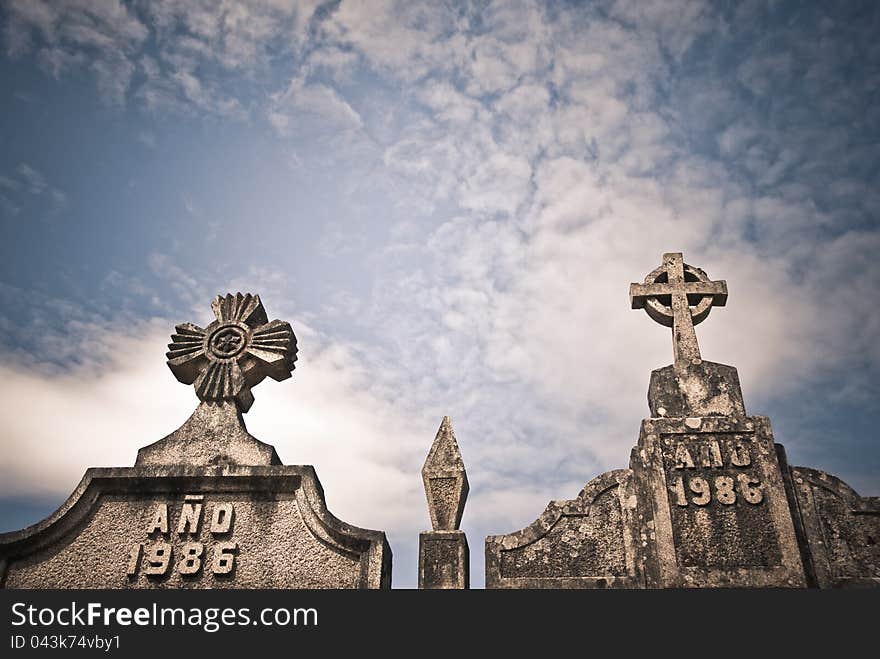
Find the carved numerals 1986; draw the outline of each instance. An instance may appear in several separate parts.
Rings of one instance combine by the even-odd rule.
[[[720,476],[714,477],[713,488],[707,479],[700,477],[694,477],[687,480],[687,489],[691,494],[690,503],[699,506],[708,505],[712,499],[714,490],[715,500],[724,505],[732,505],[736,503],[738,492],[749,504],[759,504],[763,499],[763,494],[759,481],[753,479],[747,474],[741,473],[736,475],[736,480],[730,476]],[[689,503],[683,477],[679,476],[673,480],[670,489],[675,496],[677,505],[688,507]]]
[[[143,570],[144,574],[157,577],[167,575],[174,560],[172,544],[161,541],[150,545],[136,544],[130,551],[127,575],[133,577],[137,575],[142,562],[142,558],[146,560],[146,566]],[[178,572],[182,575],[195,575],[203,568],[204,544],[199,542],[190,542],[183,545],[176,563]],[[233,541],[223,541],[214,545],[210,569],[214,575],[223,575],[231,573],[234,566],[238,543]]]
[[[676,505],[684,507],[691,505],[704,506],[710,504],[713,499],[724,506],[734,505],[740,497],[749,504],[758,505],[764,500],[760,482],[745,471],[731,474],[723,474],[711,477],[694,476],[689,478],[682,475],[672,477],[669,483],[669,488],[675,500]],[[681,442],[677,443],[674,455],[674,471],[699,468],[745,468],[751,466],[751,457],[749,446],[743,442],[737,442],[731,446],[728,455],[724,456],[718,441],[712,440],[691,443]]]
[[[140,573],[156,578],[168,575],[173,568],[182,576],[193,576],[209,569],[215,575],[228,575],[233,572],[239,544],[233,540],[219,540],[218,536],[228,536],[232,531],[235,511],[232,503],[214,503],[211,512],[209,532],[217,542],[208,547],[198,540],[203,510],[203,495],[187,495],[183,504],[176,529],[177,535],[189,539],[176,550],[170,541],[171,537],[167,503],[158,503],[147,527],[147,535],[156,537],[154,542],[136,544],[130,549],[126,574],[133,579]]]

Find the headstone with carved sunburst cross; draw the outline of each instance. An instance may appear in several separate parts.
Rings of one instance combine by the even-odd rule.
[[[215,319],[204,328],[187,322],[177,326],[167,353],[168,366],[179,381],[193,385],[200,402],[192,416],[171,435],[140,449],[133,468],[89,468],[77,489],[53,516],[25,530],[0,535],[0,585],[18,588],[370,588],[391,587],[391,552],[384,534],[343,523],[329,512],[313,466],[283,466],[274,448],[249,435],[242,418],[254,402],[252,388],[268,376],[276,380],[289,379],[296,359],[297,340],[289,323],[268,318],[259,296],[240,293],[217,297],[212,304]]]

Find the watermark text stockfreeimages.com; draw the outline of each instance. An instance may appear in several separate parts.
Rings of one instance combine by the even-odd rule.
[[[108,607],[99,602],[89,602],[83,605],[74,601],[67,605],[56,607],[39,607],[23,602],[16,602],[11,605],[12,627],[101,627],[108,628],[116,626],[165,627],[180,627],[201,628],[206,632],[213,633],[224,627],[262,626],[266,627],[277,626],[318,626],[318,611],[314,608],[300,608],[270,607],[254,610],[248,607],[164,607],[155,603],[146,607]]]

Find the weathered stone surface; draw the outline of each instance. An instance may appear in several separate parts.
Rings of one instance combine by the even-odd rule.
[[[422,474],[433,531],[421,532],[419,546],[419,568],[418,581],[420,589],[469,589],[469,551],[466,536],[459,528],[469,488],[465,467],[452,427],[450,417],[444,416],[422,470]]]
[[[777,586],[794,587],[808,585],[784,480],[769,422],[765,417],[747,417],[736,368],[702,360],[693,326],[707,317],[713,305],[727,304],[727,283],[710,281],[703,271],[683,263],[680,252],[663,255],[663,265],[647,276],[644,285],[631,284],[630,297],[633,308],[643,307],[655,321],[673,328],[674,364],[652,372],[648,397],[652,418],[643,422],[639,440],[631,458],[649,523],[643,533],[652,540],[646,544],[646,573],[649,585],[657,587]]]
[[[278,321],[269,322],[258,296],[236,294],[217,298],[212,306],[218,319],[204,330],[193,325],[179,325],[168,354],[169,366],[179,380],[194,384],[201,402],[191,417],[176,432],[140,450],[134,468],[89,469],[74,494],[50,518],[20,531],[0,535],[0,586],[18,588],[389,588],[391,583],[391,551],[384,534],[345,524],[328,512],[320,483],[312,466],[282,466],[274,448],[248,434],[242,415],[254,400],[249,390],[267,375],[279,380],[290,377],[297,345],[289,324]]]
[[[307,466],[225,467],[158,466],[89,470],[72,496],[48,519],[24,530],[0,535],[0,553],[7,564],[1,583],[9,588],[371,588],[390,587],[391,554],[383,533],[361,529],[342,523],[327,510],[322,489],[313,468]]]
[[[250,465],[282,464],[273,447],[258,440],[247,432],[242,415],[253,403],[252,388],[268,376],[280,381],[290,377],[297,357],[296,337],[288,323],[277,320],[270,322],[259,296],[238,293],[216,297],[211,306],[217,319],[204,329],[190,323],[178,325],[166,355],[169,368],[178,380],[186,384],[193,384],[201,403],[191,417],[177,430],[161,440],[139,450],[135,466],[160,464],[211,465],[229,464]]]
[[[459,528],[469,489],[465,468],[449,417],[444,417],[422,470],[422,474],[433,530],[453,530]]]
[[[696,364],[686,364],[678,368],[670,366],[652,371],[648,393],[648,401],[652,417],[688,417],[727,416],[745,417],[746,413],[737,370],[732,366],[699,360]]]
[[[139,449],[135,466],[158,465],[171,465],[212,466],[228,464],[235,465],[280,465],[281,461],[273,447],[260,441],[248,433],[242,414],[234,402],[224,401],[202,401],[192,415],[180,428],[161,440]]]
[[[694,327],[708,316],[713,306],[725,306],[728,297],[726,281],[710,281],[704,270],[683,263],[682,253],[668,253],[663,255],[663,264],[647,275],[643,284],[633,283],[630,287],[630,301],[633,309],[643,308],[656,322],[672,328],[675,366],[679,367],[700,361],[701,357]]]
[[[632,465],[643,485],[652,513],[653,542],[648,544],[646,570],[650,584],[657,587],[802,587],[807,585],[791,513],[768,419],[764,417],[691,417],[687,418],[652,419],[644,421]]]
[[[278,320],[270,322],[258,295],[236,293],[217,297],[211,305],[217,319],[204,329],[190,323],[178,325],[167,354],[168,365],[178,380],[186,384],[193,384],[201,401],[234,401],[245,413],[254,401],[251,388],[268,376],[279,381],[290,377],[296,359],[297,347],[296,338],[289,324]]]
[[[575,499],[551,502],[539,518],[523,530],[503,536],[486,537],[486,588],[639,588],[644,587],[636,511],[637,498],[631,470],[618,470],[604,474],[589,482]]]
[[[449,531],[428,531],[420,534],[419,543],[419,571],[418,588],[423,589],[469,589],[469,549],[465,533],[459,529]]]
[[[791,470],[794,491],[796,496],[815,584],[822,588],[880,586],[880,498],[860,496],[840,479],[818,470],[794,466]]]

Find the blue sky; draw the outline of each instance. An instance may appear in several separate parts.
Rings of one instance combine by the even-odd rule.
[[[415,586],[417,533],[430,526],[418,471],[444,413],[451,415],[472,486],[463,526],[469,533],[474,585],[482,585],[482,537],[524,528],[551,500],[570,498],[601,471],[625,466],[643,416],[649,371],[672,361],[669,332],[628,306],[628,285],[657,266],[664,251],[675,251],[729,285],[731,300],[697,328],[704,358],[738,366],[749,413],[768,415],[792,463],[829,470],[866,495],[880,495],[880,457],[874,421],[878,411],[880,243],[880,10],[875,3],[697,2],[496,3],[328,2],[8,1],[2,8],[0,199],[3,257],[0,261],[0,383],[4,430],[0,438],[0,526],[10,529],[38,520],[65,499],[88,466],[132,464],[136,450],[182,424],[197,400],[164,366],[164,346],[175,322],[208,323],[212,296],[235,290],[260,292],[270,316],[290,321],[301,343],[293,381],[261,384],[246,420],[253,434],[276,446],[284,462],[315,464],[334,514],[357,525],[387,530],[394,550],[396,586]]]

